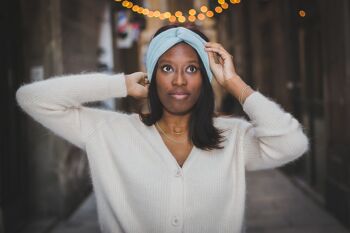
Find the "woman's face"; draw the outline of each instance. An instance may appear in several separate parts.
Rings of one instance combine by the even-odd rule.
[[[157,94],[163,106],[163,110],[175,115],[183,115],[189,113],[192,109],[199,97],[202,84],[202,75],[201,75],[198,57],[194,49],[189,45],[185,43],[180,43],[171,48],[167,51],[159,58],[156,73]]]

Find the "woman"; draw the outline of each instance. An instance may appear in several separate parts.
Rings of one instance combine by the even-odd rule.
[[[54,132],[87,152],[97,204],[99,220],[102,232],[111,232],[164,233],[171,232],[202,233],[241,232],[245,205],[245,170],[254,170],[271,168],[283,165],[301,156],[308,148],[308,141],[299,122],[275,103],[260,93],[251,89],[236,73],[231,56],[220,44],[207,42],[205,36],[197,31],[175,26],[161,28],[151,42],[147,54],[147,74],[138,72],[127,75],[82,74],[50,79],[23,86],[17,92],[17,99],[21,107],[36,120]],[[128,114],[82,107],[83,103],[128,95],[137,98],[149,98],[150,115]],[[210,82],[213,78],[239,101],[252,122],[236,118],[213,117],[214,99]],[[146,77],[150,84],[140,84]]]

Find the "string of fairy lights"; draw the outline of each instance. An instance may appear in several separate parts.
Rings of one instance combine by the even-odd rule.
[[[228,9],[230,4],[239,4],[242,0],[229,0],[229,3],[226,2],[226,0],[217,0],[218,5],[212,10],[206,5],[202,5],[198,10],[194,9],[190,9],[186,12],[179,11],[173,12],[163,12],[159,10],[152,10],[148,8],[140,6],[128,0],[115,0],[115,2],[120,3],[124,8],[129,9],[136,13],[144,15],[152,18],[158,18],[161,20],[167,20],[173,23],[177,22],[182,23],[187,22],[185,21],[194,22],[197,20],[203,21],[207,18],[212,18],[215,14],[219,14]]]

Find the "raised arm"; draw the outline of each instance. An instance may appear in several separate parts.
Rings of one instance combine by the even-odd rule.
[[[58,135],[64,138],[79,147],[83,149],[85,139],[94,129],[101,119],[102,110],[95,109],[82,106],[83,103],[103,100],[115,97],[123,97],[127,96],[127,87],[124,74],[110,75],[95,73],[88,74],[70,75],[60,77],[56,77],[45,80],[24,85],[17,90],[16,95],[17,101],[21,108],[34,119],[44,126],[48,128]]]
[[[245,164],[247,170],[257,170],[278,167],[296,159],[307,151],[309,147],[309,143],[308,139],[304,133],[301,125],[291,114],[286,112],[277,104],[258,92],[253,92],[245,101],[243,107],[244,110],[248,115],[251,121],[245,128],[242,145],[243,145],[243,152],[245,156]]]
[[[308,139],[305,135],[300,124],[291,114],[287,113],[277,104],[261,94],[255,91],[242,80],[237,74],[233,62],[232,57],[219,43],[206,43],[206,51],[208,52],[211,68],[218,83],[223,87],[241,103],[245,112],[247,113],[251,121],[245,127],[242,147],[245,158],[245,165],[247,170],[252,170],[265,169],[280,166],[297,158],[307,151],[309,144]],[[214,59],[216,55],[219,59]]]

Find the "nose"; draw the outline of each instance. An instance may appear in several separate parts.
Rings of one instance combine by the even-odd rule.
[[[181,72],[176,72],[172,82],[174,86],[175,85],[179,86],[186,85],[187,83],[186,78],[185,78],[183,73]]]

